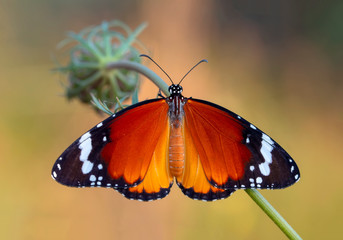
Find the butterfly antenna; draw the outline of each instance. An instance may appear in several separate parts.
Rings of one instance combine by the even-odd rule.
[[[145,57],[149,59],[159,67],[161,71],[165,73],[165,75],[169,78],[173,85],[174,83],[170,77],[162,68],[163,67],[158,66],[160,65],[156,63],[150,56],[143,54],[139,55],[141,57]]]
[[[187,75],[196,67],[201,63],[204,62],[208,63],[209,62],[205,59],[204,59],[200,61],[187,72],[183,77],[178,84],[180,84]]]

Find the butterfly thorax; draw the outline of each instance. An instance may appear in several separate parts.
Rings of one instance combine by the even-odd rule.
[[[187,99],[183,97],[181,93],[183,88],[179,85],[174,85],[174,84],[169,87],[170,96],[166,100],[169,106],[168,116],[169,116],[170,127],[169,148],[169,169],[172,176],[177,177],[182,175],[184,167],[184,163],[185,159],[184,160],[185,153],[184,140],[182,130],[182,125],[183,121],[184,111],[183,107],[187,100]]]
[[[168,115],[170,120],[170,124],[176,126],[174,127],[178,127],[178,125],[182,123],[183,115],[184,117],[184,112],[183,107],[187,100],[187,99],[182,96],[182,87],[179,85],[172,84],[169,88],[170,96],[166,98],[167,104],[168,102],[169,108]]]

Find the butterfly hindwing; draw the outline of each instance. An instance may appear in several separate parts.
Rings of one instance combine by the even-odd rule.
[[[183,124],[183,130],[185,145],[185,164],[183,174],[179,177],[176,178],[177,183],[180,188],[185,195],[195,200],[212,201],[226,198],[232,194],[235,190],[233,189],[225,190],[217,188],[211,185],[207,179],[204,172],[202,164],[199,158],[199,154],[194,144],[192,137],[191,137],[189,129]]]
[[[215,187],[222,189],[257,188],[284,188],[294,183],[299,180],[300,174],[297,166],[290,156],[277,143],[264,133],[253,125],[234,113],[220,106],[202,100],[192,99],[188,99],[184,107],[185,115],[185,128],[189,129],[190,135],[197,151],[207,179]]]
[[[159,135],[158,141],[154,150],[149,167],[143,181],[138,185],[134,187],[126,188],[120,188],[116,190],[121,193],[121,194],[130,199],[135,199],[144,201],[148,201],[155,200],[163,198],[169,194],[173,181],[173,177],[169,173],[167,163],[167,158],[169,138],[169,122],[166,122],[163,131]],[[152,119],[148,120],[152,122]],[[144,146],[140,146],[144,149]]]

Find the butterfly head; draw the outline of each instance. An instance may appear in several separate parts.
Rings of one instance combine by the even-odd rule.
[[[180,96],[183,90],[182,86],[178,84],[171,84],[173,85],[169,86],[169,89],[168,89],[171,96]]]

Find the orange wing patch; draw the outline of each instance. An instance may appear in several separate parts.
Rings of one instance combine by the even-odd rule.
[[[148,184],[148,180],[153,181],[157,176],[150,171],[157,170],[159,174],[165,174],[166,170],[160,171],[163,166],[163,162],[166,157],[162,153],[166,143],[161,135],[165,135],[168,128],[168,105],[164,99],[161,99],[133,107],[121,115],[116,117],[110,127],[110,142],[104,148],[101,153],[102,157],[108,165],[108,174],[117,182],[113,185],[118,188],[122,188],[135,187],[147,177],[147,181],[144,185],[144,189],[152,192],[156,190],[155,185],[151,188]],[[165,187],[166,177],[164,176],[162,186]]]
[[[116,189],[126,197],[130,199],[136,199],[146,201],[160,199],[168,195],[170,191],[172,185],[173,179],[169,173],[167,164],[168,158],[167,153],[169,141],[169,123],[167,123],[164,130],[159,137],[158,142],[154,151],[152,157],[148,170],[143,180],[140,184],[135,187],[126,188],[122,189]]]
[[[183,131],[185,142],[185,166],[184,170],[183,175],[177,178],[177,182],[179,186],[182,190],[184,194],[193,199],[195,199],[207,201],[211,201],[225,198],[231,195],[235,190],[225,190],[217,188],[211,185],[207,179],[202,165],[199,157],[200,157],[198,152],[195,146],[191,135],[190,130],[187,125],[183,124]]]
[[[243,177],[244,173],[244,168],[251,156],[251,154],[246,146],[242,142],[243,138],[242,134],[243,126],[241,125],[227,113],[210,105],[188,99],[186,104],[184,106],[185,116],[186,142],[188,137],[192,140],[199,157],[198,162],[198,166],[202,166],[206,178],[213,186],[224,189],[224,185],[231,179],[237,181]],[[194,160],[192,164],[196,164]]]

